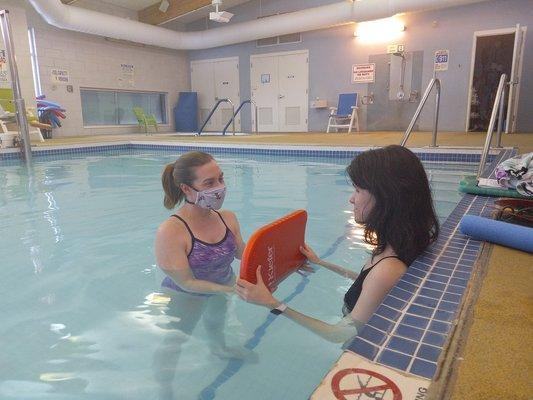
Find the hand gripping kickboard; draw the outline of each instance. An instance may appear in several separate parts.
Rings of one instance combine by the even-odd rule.
[[[272,293],[279,283],[289,275],[303,265],[306,259],[299,249],[304,243],[307,214],[306,210],[298,210],[260,228],[251,236],[241,257],[240,278],[252,283],[257,283],[256,272],[258,266],[262,265],[262,279]]]

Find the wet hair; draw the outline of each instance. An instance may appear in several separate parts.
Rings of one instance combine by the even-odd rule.
[[[421,162],[415,154],[406,148],[398,145],[393,145],[382,148],[369,150],[355,157],[346,170],[354,186],[368,191],[375,197],[375,205],[366,218],[364,225],[364,242],[374,246],[373,255],[377,255],[383,252],[389,244],[400,259],[408,266],[422,253],[431,242],[435,241],[439,233],[439,225],[432,199],[431,191],[426,173]]]
[[[180,184],[186,184],[192,187],[192,182],[196,179],[195,170],[198,167],[205,165],[214,160],[214,159],[210,154],[198,151],[193,151],[182,154],[176,161],[165,166],[162,175],[162,185],[165,193],[164,200],[164,205],[167,209],[171,209],[181,202],[185,199],[185,194],[180,187]]]

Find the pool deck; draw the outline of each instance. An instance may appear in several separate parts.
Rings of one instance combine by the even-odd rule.
[[[479,262],[487,264],[481,273],[473,279],[469,296],[470,305],[465,310],[466,317],[461,321],[462,329],[454,336],[450,354],[444,369],[436,381],[428,398],[451,399],[455,400],[504,398],[530,399],[533,392],[533,293],[532,255],[496,245],[486,245]],[[203,136],[197,137],[175,134],[156,134],[147,136],[142,134],[83,136],[54,138],[38,144],[37,147],[109,142],[138,141],[163,141],[269,145],[273,144],[341,146],[363,147],[368,146],[382,146],[401,142],[402,132],[329,133],[286,133],[266,133],[238,136]],[[484,146],[485,133],[465,133],[443,132],[438,135],[438,146],[458,148]],[[533,152],[533,133],[503,135],[502,146],[518,148],[519,153]],[[432,135],[427,132],[414,132],[408,142],[408,147],[427,147]]]
[[[208,143],[255,144],[260,145],[279,144],[302,145],[345,146],[365,147],[370,146],[382,146],[390,144],[398,144],[404,136],[402,132],[387,132],[335,133],[265,133],[249,135],[225,136],[218,136],[204,135],[197,137],[174,133],[155,134],[151,135],[138,134],[61,137],[49,139],[44,143],[32,143],[38,147],[45,146],[95,143],[100,142],[113,142],[135,140],[191,142]],[[485,140],[485,133],[471,133],[441,132],[438,136],[437,145],[445,147],[482,147]],[[533,134],[513,134],[502,136],[502,145],[508,147],[517,147],[520,152],[533,152]],[[427,147],[431,140],[431,132],[413,132],[407,143],[408,147]]]

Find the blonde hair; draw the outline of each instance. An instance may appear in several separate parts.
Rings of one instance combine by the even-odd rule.
[[[190,151],[180,156],[176,161],[165,166],[162,175],[162,184],[165,195],[164,198],[164,205],[167,209],[171,209],[181,202],[185,199],[185,194],[180,187],[180,184],[186,184],[191,186],[196,177],[195,174],[195,168],[202,166],[214,160],[214,158],[208,153],[197,151]]]

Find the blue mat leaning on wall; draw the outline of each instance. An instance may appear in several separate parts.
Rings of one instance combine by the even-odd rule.
[[[175,128],[176,132],[198,132],[198,105],[197,92],[180,92],[177,105],[174,109],[175,123]]]

